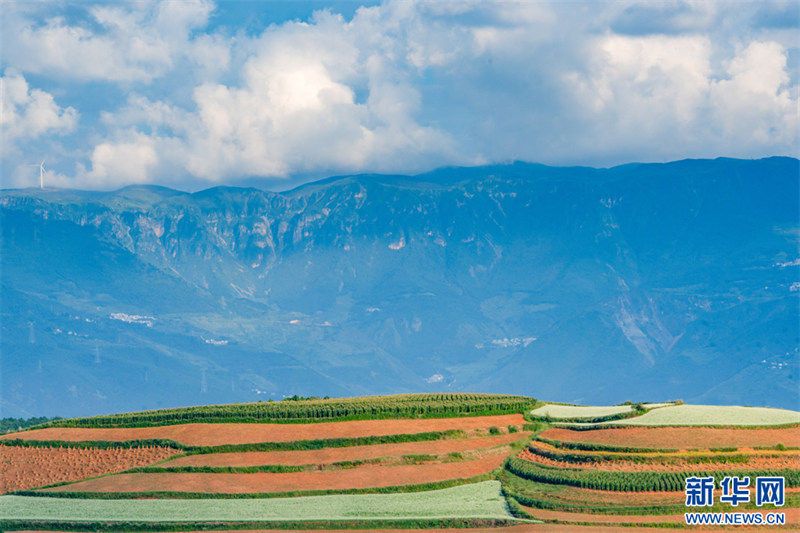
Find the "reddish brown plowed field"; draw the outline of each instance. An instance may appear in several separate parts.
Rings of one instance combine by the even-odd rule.
[[[779,457],[764,457],[754,456],[745,463],[682,463],[676,464],[642,463],[621,460],[590,462],[578,464],[553,460],[533,453],[526,449],[517,454],[521,458],[539,464],[568,468],[579,468],[587,470],[634,472],[654,471],[665,472],[682,472],[730,470],[761,470],[800,469],[800,457],[787,455]]]
[[[706,449],[695,449],[672,452],[646,451],[633,453],[640,459],[655,462],[662,462],[674,459],[680,459],[702,457],[709,457],[721,454],[752,455],[767,455],[800,456],[800,451],[789,449],[783,450],[740,447],[735,451],[727,452],[713,451]],[[598,450],[574,450],[561,448],[542,441],[534,440],[531,445],[536,448],[551,452],[565,454],[579,454],[585,456],[601,455],[624,459],[626,456],[630,456],[631,452],[614,452]]]
[[[367,466],[354,469],[289,473],[223,474],[188,473],[122,474],[93,479],[74,484],[45,489],[49,492],[69,492],[73,491],[106,492],[172,491],[214,493],[257,493],[314,490],[335,490],[419,484],[472,477],[489,472],[502,465],[506,455],[499,454],[472,461],[415,465],[387,466]]]
[[[27,431],[1,436],[0,440],[5,439],[85,441],[120,441],[146,439],[170,439],[190,446],[212,446],[226,444],[234,444],[361,437],[419,433],[435,431],[484,429],[493,426],[504,427],[508,425],[520,426],[525,423],[521,414],[478,417],[432,419],[347,421],[306,424],[212,424],[206,423],[140,428],[47,428]]]
[[[166,467],[191,466],[233,466],[237,467],[267,465],[318,465],[339,462],[373,459],[384,457],[398,457],[404,455],[435,455],[476,450],[514,442],[528,437],[531,433],[510,433],[508,434],[488,437],[390,444],[311,450],[276,452],[255,452],[203,454],[177,458],[162,465]]]
[[[626,447],[655,448],[702,449],[724,447],[750,447],[773,446],[780,444],[791,446],[800,441],[800,426],[786,428],[753,428],[747,429],[695,427],[643,427],[615,428],[579,431],[562,428],[551,428],[540,434],[544,438],[561,441],[590,443]]]
[[[42,486],[64,481],[74,481],[103,474],[122,471],[135,467],[146,466],[176,454],[176,450],[158,447],[121,449],[82,449],[60,448],[28,448],[13,446],[0,446],[0,494]]]

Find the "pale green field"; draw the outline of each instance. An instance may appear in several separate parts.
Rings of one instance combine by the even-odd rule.
[[[13,496],[0,496],[0,519],[27,519],[65,521],[137,521],[160,522],[183,521],[199,522],[212,521],[325,520],[347,519],[482,518],[513,519],[500,492],[500,484],[497,480],[439,490],[415,493],[312,496],[293,498],[247,499],[158,500],[106,500]]]
[[[664,425],[678,426],[707,425],[730,425],[745,426],[772,425],[800,423],[800,412],[780,409],[732,406],[676,405],[672,405],[653,410],[637,417],[621,420],[610,421],[602,424],[639,425],[659,426]]]
[[[547,404],[531,411],[531,414],[537,416],[549,416],[553,418],[591,418],[614,415],[622,413],[629,413],[633,408],[629,405],[605,406],[578,406],[551,404]],[[662,407],[671,404],[659,403],[657,404],[644,404],[647,409]]]

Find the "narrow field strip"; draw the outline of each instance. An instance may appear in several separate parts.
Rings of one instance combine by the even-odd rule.
[[[509,395],[473,393],[423,393],[395,395],[335,398],[287,398],[283,401],[227,404],[219,405],[204,405],[68,419],[60,419],[47,423],[52,427],[146,427],[168,425],[187,422],[240,423],[284,423],[359,420],[437,418],[498,415],[522,412],[532,407],[536,402],[535,398]]]
[[[627,492],[609,491],[532,481],[517,476],[505,470],[500,477],[502,483],[512,494],[517,494],[566,506],[580,506],[612,511],[616,508],[684,506],[686,496],[683,491],[653,491]]]
[[[78,521],[132,521],[137,522],[208,521],[309,520],[423,518],[488,518],[511,519],[497,481],[485,482],[419,493],[313,496],[297,498],[221,500],[217,499],[197,500],[96,500],[17,496],[0,496],[0,519]]]
[[[701,449],[775,446],[779,444],[786,446],[796,446],[800,439],[800,427],[764,428],[741,429],[736,428],[684,427],[626,427],[583,430],[560,428],[550,428],[540,434],[542,438],[563,442],[596,444],[612,446],[659,449],[669,448],[678,449]]]
[[[624,472],[692,472],[700,469],[711,472],[725,470],[769,470],[800,469],[800,455],[786,455],[779,457],[771,457],[753,456],[744,462],[706,462],[662,463],[627,461],[623,460],[585,462],[578,464],[571,462],[555,460],[533,452],[529,448],[520,452],[517,456],[525,460],[539,464],[568,468],[578,468],[589,470]]]
[[[510,457],[504,468],[519,477],[532,481],[566,485],[603,490],[639,492],[662,491],[677,491],[683,489],[686,476],[702,476],[710,474],[701,467],[691,473],[665,472],[624,472],[555,467],[527,461],[518,457]],[[713,474],[719,476],[733,475],[754,477],[764,475],[784,476],[787,487],[797,487],[800,483],[800,470],[792,469],[782,469],[767,471],[744,470],[726,471],[714,471]]]
[[[439,533],[654,533],[654,527],[608,526],[544,523],[505,526],[501,529],[496,527],[456,528],[435,529]],[[286,529],[259,529],[257,530],[236,530],[236,533],[286,533]],[[367,531],[378,533],[408,533],[410,529],[397,529],[371,528]],[[730,533],[730,527],[724,530],[700,528],[696,527],[692,529],[704,533]],[[755,529],[742,529],[738,527],[734,530],[738,533],[764,533],[765,528]],[[182,533],[230,533],[230,530],[205,530],[201,531],[187,531]],[[321,529],[292,529],[292,533],[319,533]],[[353,533],[353,529],[326,529],[325,533]],[[56,533],[52,531],[29,531],[26,533]],[[773,527],[768,530],[781,530]],[[168,532],[153,532],[157,533],[170,533]]]
[[[652,410],[638,417],[603,423],[640,426],[694,426],[717,425],[754,426],[792,424],[800,424],[800,412],[783,409],[753,407],[731,406],[679,405],[674,405]]]
[[[230,424],[214,423],[197,423],[155,427],[121,428],[89,428],[55,427],[19,432],[0,437],[0,442],[4,439],[86,441],[118,441],[156,439],[169,439],[188,446],[217,446],[227,444],[241,444],[267,442],[285,442],[309,440],[362,437],[422,433],[436,431],[459,430],[468,431],[493,427],[522,426],[525,422],[521,414],[458,418],[367,420],[305,424],[237,423]]]
[[[265,465],[321,465],[342,462],[421,454],[434,455],[469,451],[512,443],[529,437],[531,433],[509,433],[509,434],[487,437],[416,442],[395,444],[385,444],[339,448],[326,448],[318,450],[303,450],[293,451],[222,453],[190,455],[176,458],[158,465],[164,468],[190,466],[198,466],[219,467],[223,466],[242,467]]]
[[[599,525],[606,524],[685,524],[685,517],[683,513],[672,515],[601,515],[585,513],[576,513],[539,509],[522,506],[524,510],[538,519],[542,520],[575,523],[595,523]],[[800,525],[800,508],[775,508],[773,509],[762,509],[761,512],[781,512],[786,514],[786,526],[790,527]],[[735,512],[736,508],[731,508],[730,512]]]
[[[554,445],[552,441],[538,437],[527,447],[536,449],[538,453],[545,455],[552,454],[553,458],[560,456],[576,458],[577,462],[584,462],[604,460],[634,460],[638,462],[657,462],[661,463],[673,461],[684,462],[723,462],[727,458],[735,457],[741,459],[758,456],[781,457],[800,457],[800,449],[777,449],[773,447],[765,448],[740,448],[719,450],[696,449],[679,451],[663,451],[643,448],[637,451],[619,451],[599,449],[586,450],[564,447],[562,442],[561,447]]]
[[[177,450],[159,447],[99,449],[51,448],[30,448],[0,445],[0,494],[48,485],[60,482],[81,480],[85,478],[149,465],[177,454]]]
[[[675,515],[602,515],[586,513],[577,513],[539,509],[535,508],[527,507],[523,505],[523,509],[530,514],[540,520],[567,522],[585,522],[601,524],[629,524],[666,523],[683,524],[685,521],[683,514]]]
[[[634,405],[596,406],[569,405],[553,404],[545,404],[534,409],[529,413],[535,417],[545,417],[553,419],[596,419],[618,415],[634,413]],[[644,409],[648,410],[675,405],[671,403],[649,403],[641,405]]]
[[[584,406],[570,405],[546,404],[530,411],[530,414],[538,417],[548,417],[556,419],[563,418],[590,418],[607,416],[631,412],[634,408],[630,405],[604,406]]]
[[[501,466],[506,458],[505,454],[498,454],[471,461],[431,464],[387,466],[366,466],[354,469],[307,472],[235,474],[217,473],[143,473],[121,474],[92,479],[72,484],[45,489],[40,492],[181,492],[204,493],[261,493],[315,490],[335,490],[412,485],[468,478],[489,472]]]

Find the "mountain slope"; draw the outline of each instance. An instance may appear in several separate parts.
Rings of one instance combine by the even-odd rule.
[[[4,191],[0,196],[2,228],[2,406],[4,417],[40,414],[78,415],[189,404],[257,400],[294,394],[343,395],[421,391],[481,391],[525,394],[588,403],[667,399],[798,407],[798,288],[800,267],[797,159],[772,158],[757,161],[719,160],[627,165],[610,169],[556,168],[527,164],[441,170],[419,176],[347,176],[315,182],[285,193],[221,187],[191,194],[154,187],[132,187],[109,193],[70,191]]]

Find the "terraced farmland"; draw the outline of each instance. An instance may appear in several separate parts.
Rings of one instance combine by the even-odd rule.
[[[544,404],[531,411],[530,414],[535,417],[547,418],[556,420],[561,419],[589,419],[613,417],[631,414],[636,414],[637,409],[631,404],[627,404],[611,406],[589,406],[554,404]],[[668,403],[650,403],[641,405],[641,409],[653,409],[673,405]]]
[[[525,423],[522,414],[436,419],[365,420],[303,424],[247,423],[189,423],[156,427],[110,428],[76,427],[49,427],[1,436],[0,441],[17,438],[25,440],[100,441],[112,441],[119,442],[133,440],[166,439],[188,446],[215,446],[272,442],[285,442],[368,437],[450,431],[468,431],[513,425],[520,426]]]
[[[120,448],[107,449],[41,448],[10,446],[0,446],[0,494],[68,481],[76,481],[86,478],[148,465],[175,455],[179,452],[173,449],[160,447]]]
[[[328,414],[311,423],[277,423],[270,421],[196,423],[183,417],[177,425],[158,415],[159,424],[136,427],[108,427],[124,419],[131,425],[142,423],[141,416],[106,417],[96,428],[90,419],[4,435],[2,448],[29,450],[55,462],[60,455],[89,456],[163,442],[162,455],[149,456],[135,465],[116,465],[120,472],[47,487],[42,480],[37,488],[0,499],[0,529],[8,529],[24,519],[27,527],[109,529],[105,524],[137,521],[138,530],[155,530],[174,519],[183,529],[217,520],[220,528],[294,528],[302,518],[315,528],[354,527],[389,527],[502,526],[533,517],[550,523],[525,526],[535,533],[594,524],[611,533],[616,525],[643,526],[680,525],[685,508],[684,480],[689,475],[782,475],[787,481],[786,505],[789,529],[800,527],[797,517],[800,498],[800,452],[797,448],[800,425],[719,427],[623,425],[619,422],[635,420],[675,405],[619,411],[620,407],[564,406],[564,419],[623,415],[632,417],[609,425],[551,427],[540,418],[529,424],[523,417],[532,402],[520,402],[526,406],[516,413],[468,416],[385,418],[386,410],[376,410],[377,419],[330,421]],[[311,408],[298,401],[288,412],[307,413]],[[326,412],[323,401],[314,400],[314,409]],[[417,405],[412,397],[402,397],[406,405]],[[369,401],[353,401],[367,411]],[[687,422],[698,419],[688,409]],[[752,503],[736,509],[754,510]],[[764,423],[777,421],[765,416]]]
[[[262,465],[288,465],[292,466],[311,465],[319,466],[347,462],[382,460],[379,462],[396,462],[396,460],[411,459],[415,457],[460,454],[508,444],[530,437],[530,432],[524,433],[509,433],[495,436],[451,439],[376,445],[289,451],[223,453],[186,455],[160,464],[162,468],[186,467],[250,467]]]
[[[200,406],[71,419],[59,419],[44,425],[56,427],[116,427],[159,426],[190,422],[245,423],[262,422],[305,422],[415,418],[467,417],[471,416],[522,413],[535,404],[536,400],[525,396],[459,393],[437,393],[326,399],[298,399],[292,398],[279,402],[260,402],[256,403]]]
[[[497,480],[439,490],[413,493],[317,496],[271,499],[266,503],[261,499],[170,500],[127,500],[65,499],[38,497],[0,496],[0,519],[48,520],[106,522],[198,522],[293,521],[331,520],[421,518],[434,519],[451,518],[458,519],[471,518],[511,520]]]
[[[596,424],[561,424],[538,433],[531,444],[506,463],[504,472],[499,476],[508,495],[519,503],[523,511],[538,519],[565,524],[594,524],[606,531],[609,525],[685,526],[686,507],[685,478],[712,476],[718,484],[725,476],[747,477],[782,476],[786,483],[786,507],[758,508],[752,502],[733,507],[716,500],[715,506],[702,510],[722,512],[740,511],[753,512],[778,511],[784,514],[786,521],[779,529],[797,530],[800,526],[800,449],[800,425],[784,425],[800,413],[783,413],[768,409],[681,406],[659,407],[638,416]],[[636,421],[672,409],[670,415],[658,418],[665,424],[648,422],[640,425]],[[725,426],[721,423],[733,419],[748,423],[734,426]],[[679,419],[680,413],[686,413],[686,420]],[[703,421],[710,426],[693,426]]]
[[[641,416],[607,423],[613,424],[653,426],[713,426],[720,425],[743,426],[762,426],[786,424],[800,424],[800,412],[780,409],[731,406],[675,405],[670,405],[647,412]]]
[[[642,426],[616,428],[579,430],[557,427],[549,429],[540,434],[543,438],[572,444],[576,447],[584,449],[591,446],[605,446],[615,448],[633,447],[638,448],[687,450],[696,449],[758,447],[793,446],[800,441],[800,427],[758,428],[751,429],[716,427],[653,427]]]

